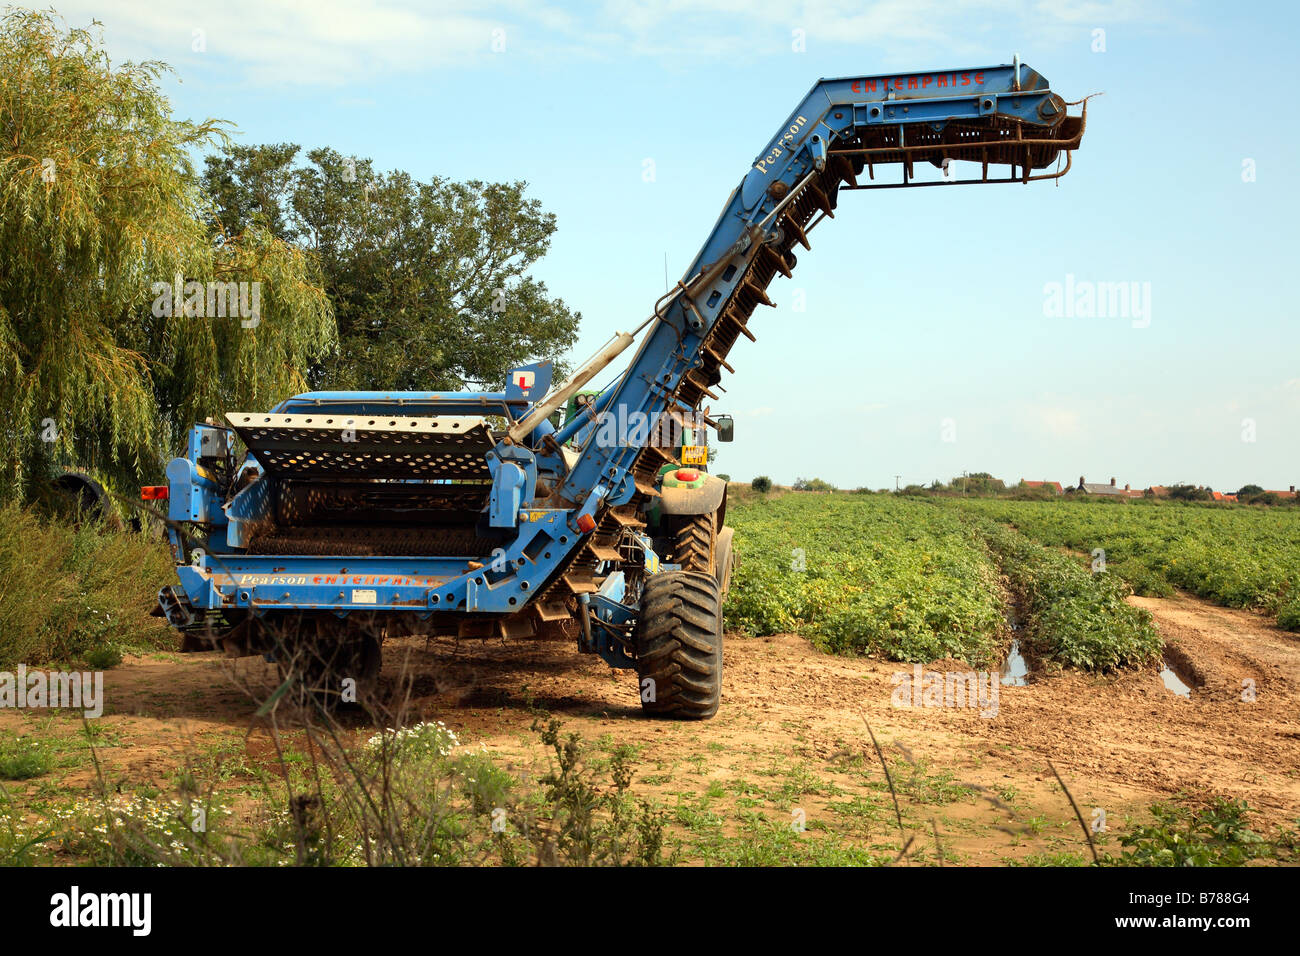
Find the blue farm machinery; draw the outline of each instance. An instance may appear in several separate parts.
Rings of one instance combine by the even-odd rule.
[[[145,492],[166,499],[179,582],[160,593],[160,611],[184,636],[182,648],[272,655],[285,671],[285,684],[333,701],[374,692],[385,637],[415,634],[524,639],[564,635],[617,668],[635,669],[644,711],[681,718],[708,718],[719,708],[722,682],[722,614],[733,562],[725,482],[704,471],[703,433],[730,441],[731,420],[710,410],[734,344],[751,333],[755,310],[772,304],[766,289],[777,275],[789,277],[813,227],[834,215],[845,191],[984,183],[1024,183],[1063,176],[1083,134],[1087,108],[1074,115],[1041,75],[1019,62],[996,67],[821,80],[781,125],[732,194],[685,275],[634,333],[619,333],[563,383],[553,383],[547,362],[522,367],[496,392],[311,392],[290,397],[268,412],[238,411],[191,429],[187,452],[167,466],[168,486]],[[630,362],[600,390],[583,389],[639,339]],[[915,177],[918,163],[942,168],[943,176]],[[967,179],[952,177],[953,161],[970,162]]]

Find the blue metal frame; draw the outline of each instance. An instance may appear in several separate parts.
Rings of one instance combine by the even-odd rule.
[[[187,455],[168,466],[171,518],[201,524],[209,534],[207,547],[177,570],[186,597],[198,612],[240,609],[259,614],[288,610],[384,610],[428,616],[444,611],[491,615],[517,614],[567,565],[585,538],[578,521],[631,499],[635,491],[629,470],[640,448],[624,435],[617,443],[597,442],[595,421],[583,416],[556,431],[545,421],[519,445],[502,440],[487,457],[492,483],[487,514],[491,528],[515,530],[497,554],[481,556],[482,568],[459,556],[391,557],[252,555],[244,552],[243,526],[269,508],[268,479],[254,482],[228,502],[219,501],[216,483],[199,468],[200,446],[212,426],[194,426]],[[714,227],[682,279],[690,293],[673,296],[645,336],[628,368],[595,402],[597,416],[615,415],[623,422],[662,414],[682,377],[701,364],[701,345],[763,243],[771,241],[783,196],[792,197],[806,178],[824,167],[830,145],[876,125],[932,124],[997,115],[1047,127],[1060,121],[1065,109],[1044,78],[1026,66],[1006,66],[819,80],[755,159],[754,165],[729,198]],[[385,415],[497,415],[518,422],[544,397],[550,385],[550,363],[537,363],[515,372],[502,392],[310,392],[289,398],[272,410],[280,414],[324,409],[338,416]],[[612,585],[588,599],[600,653],[613,663],[627,659],[613,632],[637,612]],[[543,478],[573,507],[543,506],[535,491]],[[572,437],[580,446],[578,461],[568,468],[559,447]],[[532,387],[520,387],[519,371],[533,373]],[[173,542],[183,561],[180,539],[173,530]],[[251,457],[242,467],[258,467]]]

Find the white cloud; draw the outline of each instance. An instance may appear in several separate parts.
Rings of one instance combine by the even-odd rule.
[[[1142,5],[1135,0],[1037,0],[1036,9],[1040,14],[1062,22],[1104,27],[1111,24],[1141,19],[1151,13],[1151,4]]]
[[[867,4],[850,0],[605,0],[580,6],[550,6],[528,0],[490,0],[479,4],[410,0],[237,0],[173,0],[163,5],[154,0],[62,0],[58,9],[73,26],[101,19],[109,49],[117,59],[159,58],[188,71],[210,68],[225,82],[333,86],[367,82],[393,74],[423,74],[440,69],[486,67],[492,60],[493,30],[505,30],[505,55],[551,60],[580,57],[602,60],[636,57],[683,61],[702,57],[745,58],[790,50],[792,29],[804,30],[811,52],[816,44],[862,46],[868,70],[890,69],[941,50],[945,56],[986,56],[995,48],[1003,60],[1013,52],[996,46],[1008,36],[1063,37],[1089,24],[1109,24],[1154,15],[1130,0],[1097,0],[1083,3],[1043,0],[1031,7],[1016,0],[882,0]],[[205,30],[206,53],[191,50],[195,29]]]
[[[220,4],[204,0],[175,0],[167,4],[118,0],[106,11],[102,2],[63,0],[58,11],[72,26],[86,26],[93,17],[103,22],[105,43],[116,60],[159,58],[187,71],[196,65],[226,71],[233,65],[236,79],[261,84],[343,85],[394,73],[422,72],[432,68],[464,66],[491,55],[492,30],[503,26],[501,19],[458,10],[450,3],[423,4],[391,0],[361,4],[339,0],[229,0]],[[203,51],[195,51],[196,31],[202,31]]]

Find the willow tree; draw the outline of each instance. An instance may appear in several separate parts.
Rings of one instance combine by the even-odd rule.
[[[0,405],[6,416],[0,448],[0,492],[15,496],[31,490],[56,466],[84,468],[119,488],[157,474],[166,457],[175,452],[189,423],[238,407],[257,407],[304,386],[303,371],[335,347],[335,322],[312,258],[255,226],[236,236],[214,235],[214,221],[191,157],[226,140],[221,121],[195,123],[174,118],[158,83],[168,67],[156,61],[113,64],[95,32],[68,28],[52,14],[15,10],[0,19],[0,285]],[[212,315],[210,290],[215,283],[219,301],[228,289],[251,291],[258,315]]]

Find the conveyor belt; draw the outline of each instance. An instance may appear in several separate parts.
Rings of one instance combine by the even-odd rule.
[[[280,478],[361,478],[444,479],[489,478],[485,455],[494,443],[490,429],[482,417],[446,416],[437,418],[348,416],[323,414],[276,414],[228,412],[226,418],[268,473]]]
[[[866,169],[868,178],[874,177],[874,166],[897,163],[905,167],[905,180],[910,177],[911,165],[919,160],[940,164],[944,158],[1024,165],[1020,178],[1029,178],[1029,169],[1054,163],[1059,153],[1078,147],[1083,132],[1084,117],[1064,116],[1059,124],[1043,128],[998,117],[985,122],[954,123],[942,134],[909,128],[916,150],[898,141],[898,128],[871,130],[831,151],[831,160],[785,208],[776,224],[782,236],[781,242],[763,245],[749,261],[743,277],[700,346],[701,365],[684,375],[675,391],[664,399],[664,407],[672,407],[675,400],[697,410],[705,397],[716,397],[709,387],[720,380],[729,352],[741,335],[755,340],[748,323],[758,305],[774,306],[765,291],[777,273],[790,277],[797,260],[792,248],[798,243],[808,249],[807,232],[820,220],[834,215],[840,188],[872,188],[857,181]],[[639,516],[648,496],[639,490],[628,504],[605,510],[593,534],[541,596],[543,604],[570,600],[576,592],[570,585],[575,571],[595,570],[602,554],[617,546],[627,526],[645,527]],[[647,444],[638,453],[631,468],[638,489],[652,486],[662,464],[675,460],[661,449]]]
[[[501,542],[480,539],[472,526],[445,529],[384,527],[337,526],[333,527],[272,528],[250,539],[248,551],[253,554],[265,554],[375,556],[459,556],[474,558],[489,552]]]

